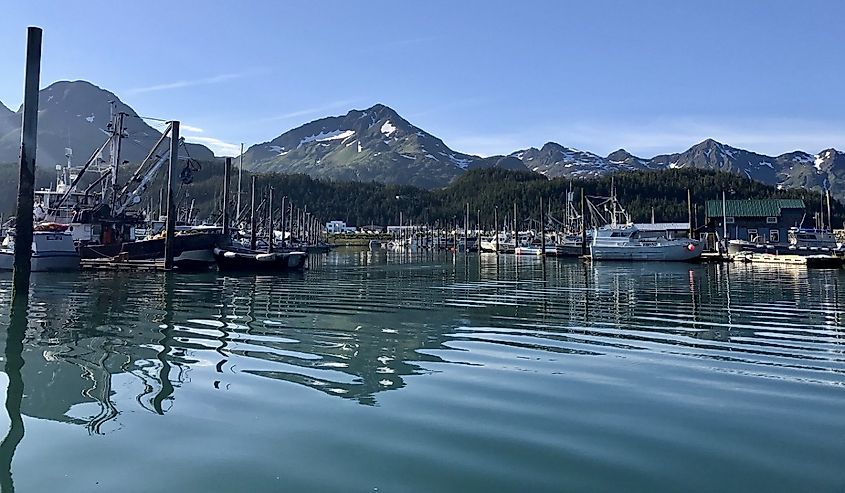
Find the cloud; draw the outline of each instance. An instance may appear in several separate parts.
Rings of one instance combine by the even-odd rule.
[[[183,131],[197,133],[202,133],[204,130],[201,128],[192,126],[182,123],[180,123],[180,130]]]
[[[240,144],[233,144],[214,137],[200,136],[184,136],[185,141],[188,142],[201,144],[206,146],[212,150],[216,156],[236,156],[240,154]]]
[[[265,122],[285,120],[312,115],[325,115],[326,112],[340,108],[348,109],[359,100],[346,99],[332,102],[327,104],[309,108],[302,109],[274,116],[267,117],[255,120],[261,122]]]
[[[257,74],[257,71],[247,71],[247,72],[223,74],[210,77],[188,80],[183,80],[143,87],[133,88],[123,91],[127,94],[137,94],[177,89],[202,85],[206,85],[215,84],[245,77]]]

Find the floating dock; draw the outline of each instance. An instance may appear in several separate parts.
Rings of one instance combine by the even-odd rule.
[[[164,259],[152,260],[122,260],[114,258],[104,258],[102,259],[84,259],[80,260],[80,267],[84,270],[100,270],[123,271],[165,271]]]

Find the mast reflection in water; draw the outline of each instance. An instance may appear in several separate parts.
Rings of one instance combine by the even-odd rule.
[[[60,481],[68,492],[122,487],[130,469],[148,471],[142,489],[175,488],[185,491],[256,489],[343,490],[581,490],[656,489],[668,479],[680,486],[692,475],[704,489],[731,489],[723,478],[750,478],[758,487],[821,489],[845,480],[835,458],[845,455],[844,434],[842,316],[840,272],[716,265],[598,263],[505,256],[386,252],[337,253],[313,259],[309,272],[282,276],[221,276],[216,274],[96,273],[33,275],[29,311],[13,309],[5,344],[6,408],[12,424],[2,446],[4,490],[23,483],[31,490],[48,489]],[[9,316],[10,279],[1,278],[2,317]],[[174,467],[171,457],[190,457],[190,469]],[[765,463],[757,459],[774,449],[785,451]],[[714,474],[697,476],[701,463],[707,463]],[[38,465],[44,459],[54,465],[46,471]]]

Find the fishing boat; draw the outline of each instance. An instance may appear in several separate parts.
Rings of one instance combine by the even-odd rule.
[[[214,258],[220,271],[276,272],[298,271],[304,269],[308,254],[303,251],[279,252],[264,252],[232,246],[214,248]]]
[[[664,261],[669,262],[682,261],[691,261],[702,255],[704,245],[698,240],[686,238],[672,238],[668,232],[649,231],[647,235],[641,233],[640,229],[633,223],[625,210],[617,202],[614,188],[612,188],[611,197],[596,206],[589,204],[595,216],[602,217],[602,209],[611,214],[609,223],[593,230],[593,238],[589,248],[592,260]]]
[[[41,226],[33,232],[31,267],[31,272],[70,271],[79,269],[80,259],[75,247],[72,235],[60,227],[52,227],[48,228]],[[14,264],[15,242],[15,235],[14,230],[10,230],[0,246],[0,270],[13,270]]]

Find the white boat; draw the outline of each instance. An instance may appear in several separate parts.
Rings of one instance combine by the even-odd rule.
[[[31,266],[31,272],[61,271],[78,270],[80,263],[80,257],[75,248],[72,235],[66,232],[56,231],[33,231]],[[14,262],[14,233],[10,232],[4,240],[0,249],[0,270],[13,270]]]
[[[612,213],[610,223],[594,230],[592,242],[590,246],[591,259],[596,260],[662,261],[672,262],[677,261],[691,261],[699,257],[703,251],[703,243],[697,240],[686,238],[671,238],[668,232],[650,231],[646,234],[642,234],[639,228],[631,222],[629,216],[622,207],[616,202],[615,189],[612,189],[611,196],[604,204],[599,204]],[[595,213],[600,215],[599,209],[595,208]]]
[[[485,252],[489,252],[510,253],[514,252],[515,246],[515,242],[508,233],[498,233],[498,245],[495,236],[485,237],[481,237],[479,244],[480,251]]]
[[[624,260],[647,261],[690,261],[699,257],[703,251],[703,245],[700,241],[683,238],[668,238],[664,236],[645,238],[640,238],[639,229],[633,224],[627,224],[623,226],[606,226],[595,229],[592,242],[590,246],[591,258],[595,260]]]

